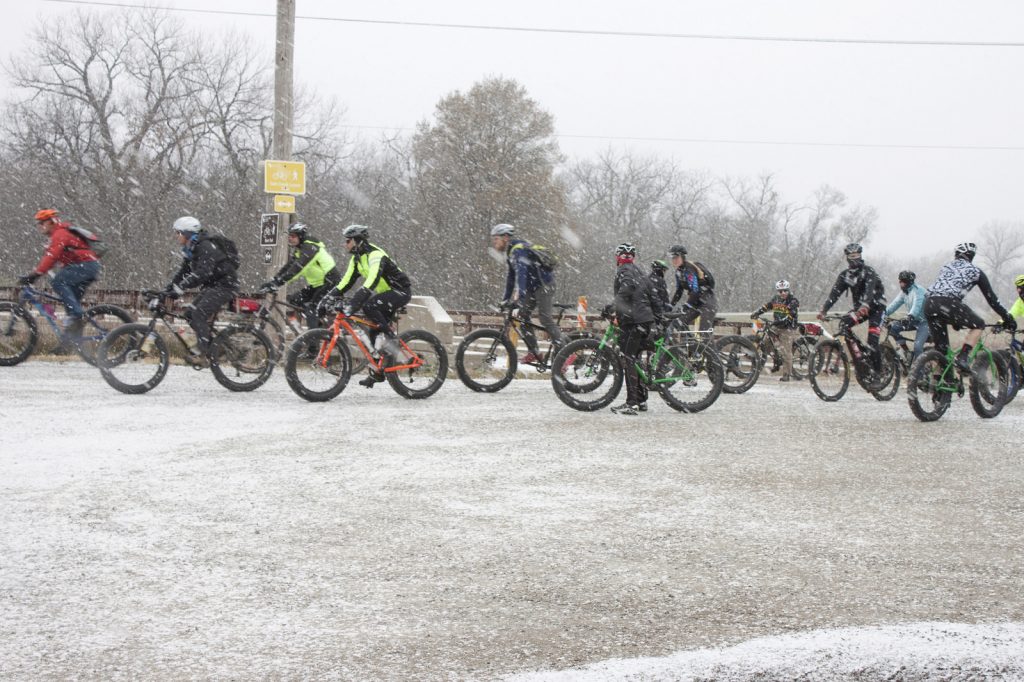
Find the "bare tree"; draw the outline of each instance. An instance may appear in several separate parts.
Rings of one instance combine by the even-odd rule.
[[[1024,223],[1004,221],[989,221],[982,226],[978,240],[978,259],[996,291],[1004,301],[1012,299],[1017,295],[1013,284],[1014,276],[1024,270]]]

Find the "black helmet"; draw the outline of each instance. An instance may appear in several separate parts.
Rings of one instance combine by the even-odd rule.
[[[965,257],[968,261],[972,261],[977,251],[977,247],[975,243],[971,242],[964,242],[957,245],[955,249],[954,256],[956,258]]]
[[[844,248],[844,254],[848,260],[852,254],[857,254],[858,259],[862,251],[862,246],[858,243],[848,243]]]
[[[345,239],[354,239],[358,241],[369,239],[369,227],[362,225],[354,224],[347,227],[343,230],[343,235]]]
[[[303,223],[295,223],[289,227],[288,231],[289,235],[296,235],[301,239],[305,237],[308,232],[308,226]]]
[[[615,256],[624,256],[635,257],[637,252],[636,247],[630,243],[622,243],[617,246],[615,252]]]
[[[916,279],[916,275],[913,271],[905,270],[899,273],[898,278],[899,281],[905,281],[910,283],[914,283]]]
[[[668,264],[663,260],[657,259],[652,262],[650,267],[653,273],[660,274],[666,272],[668,268]]]
[[[669,254],[672,256],[684,256],[688,254],[686,247],[682,245],[673,245],[669,250]]]

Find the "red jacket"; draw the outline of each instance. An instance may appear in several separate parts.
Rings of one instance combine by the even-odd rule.
[[[43,257],[34,270],[39,274],[45,274],[58,262],[66,266],[73,264],[98,260],[86,241],[73,233],[68,229],[71,224],[63,221],[57,225],[50,235],[50,242]]]

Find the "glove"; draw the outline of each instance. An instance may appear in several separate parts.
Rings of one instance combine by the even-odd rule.
[[[841,318],[841,322],[843,325],[851,327],[857,325],[860,321],[856,313],[851,312]]]
[[[341,298],[330,293],[321,299],[317,307],[317,315],[322,317],[334,312],[338,311],[340,306],[343,302]]]
[[[18,285],[29,285],[33,283],[37,278],[41,276],[40,273],[34,272],[21,276],[17,280]]]
[[[280,286],[276,281],[272,280],[261,285],[257,292],[257,293],[262,294],[266,294],[275,292]]]
[[[1016,331],[1017,327],[1017,323],[1013,317],[1008,315],[1003,318],[1003,323],[1002,325],[1004,329],[1011,332]]]
[[[821,321],[825,320],[826,315],[825,311],[821,311],[817,313],[816,318]]]
[[[155,311],[160,310],[162,306],[160,298],[151,298],[148,302],[147,306],[150,311]]]
[[[604,318],[609,319],[614,316],[614,304],[607,304],[602,308],[601,312],[601,316]]]
[[[756,311],[750,314],[750,319],[756,319],[760,316],[760,311]]]
[[[869,309],[867,306],[863,306],[856,311],[858,321],[866,319],[869,315]]]
[[[919,320],[913,315],[908,315],[904,321],[906,325],[916,327],[922,322]]]
[[[180,298],[184,294],[184,290],[176,284],[171,284],[164,290],[163,294],[168,297],[172,299],[176,299]]]

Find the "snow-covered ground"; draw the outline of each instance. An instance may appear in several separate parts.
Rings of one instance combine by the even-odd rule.
[[[254,394],[229,394],[207,373],[175,367],[159,388],[145,396],[121,396],[82,363],[31,362],[0,370],[0,673],[3,679],[249,678],[605,680],[924,679],[1024,679],[1024,403],[1015,402],[996,420],[978,420],[964,398],[934,425],[917,423],[901,397],[879,404],[854,386],[839,404],[822,404],[804,383],[780,385],[768,378],[744,396],[724,396],[704,414],[678,415],[654,397],[652,413],[636,417],[577,413],[560,404],[545,381],[517,381],[497,395],[475,395],[452,379],[428,401],[404,401],[383,384],[370,391],[352,384],[333,402],[310,405],[292,394],[279,373]]]

